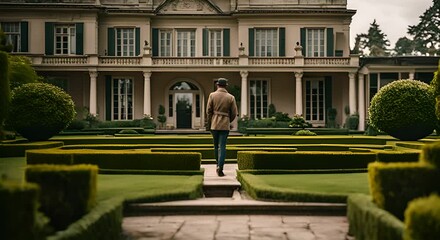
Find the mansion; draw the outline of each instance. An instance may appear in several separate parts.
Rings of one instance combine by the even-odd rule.
[[[358,113],[360,118],[359,129],[364,131],[371,97],[385,84],[398,79],[418,79],[429,83],[437,66],[439,57],[392,57],[362,58],[350,52],[350,23],[356,11],[347,8],[347,0],[1,0],[0,5],[0,26],[14,47],[12,54],[29,56],[37,72],[66,90],[72,97],[78,109],[88,108],[91,114],[97,114],[100,120],[115,121],[139,119],[149,114],[156,120],[160,104],[165,107],[168,127],[176,129],[204,129],[206,103],[209,93],[215,90],[215,80],[221,77],[229,79],[228,90],[236,96],[240,117],[267,118],[269,105],[273,104],[277,111],[301,115],[315,126],[325,126],[327,108],[337,109],[336,122],[342,127],[346,116],[343,110],[348,106],[351,114]]]

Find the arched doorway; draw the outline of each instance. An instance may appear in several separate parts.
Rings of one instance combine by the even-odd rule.
[[[168,99],[168,103],[170,115],[170,117],[173,117],[173,124],[175,128],[180,129],[193,129],[202,127],[201,123],[202,121],[202,108],[203,108],[202,104],[203,102],[200,88],[195,84],[187,80],[178,81],[172,85],[169,89]]]

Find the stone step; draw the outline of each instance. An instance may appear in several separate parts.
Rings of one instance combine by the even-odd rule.
[[[154,215],[184,215],[229,214],[243,214],[262,215],[266,214],[271,215],[277,214],[286,215],[323,215],[342,216],[346,214],[346,204],[338,203],[316,203],[294,202],[281,202],[259,201],[250,199],[244,194],[234,190],[233,196],[228,198],[222,197],[203,198],[194,200],[175,201],[156,203],[146,203],[128,204],[124,209],[124,216]]]
[[[203,187],[204,196],[208,198],[215,197],[232,197],[235,190],[240,190],[241,186],[241,185],[238,181],[232,182],[220,182],[211,181],[207,182],[204,182]]]

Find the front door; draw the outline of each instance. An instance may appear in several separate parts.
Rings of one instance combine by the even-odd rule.
[[[193,98],[193,94],[191,93],[175,93],[176,105],[177,128],[192,128],[192,114]]]

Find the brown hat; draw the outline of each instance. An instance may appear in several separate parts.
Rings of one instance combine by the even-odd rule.
[[[227,86],[228,84],[228,80],[225,78],[219,78],[217,81],[217,85],[220,86]]]

